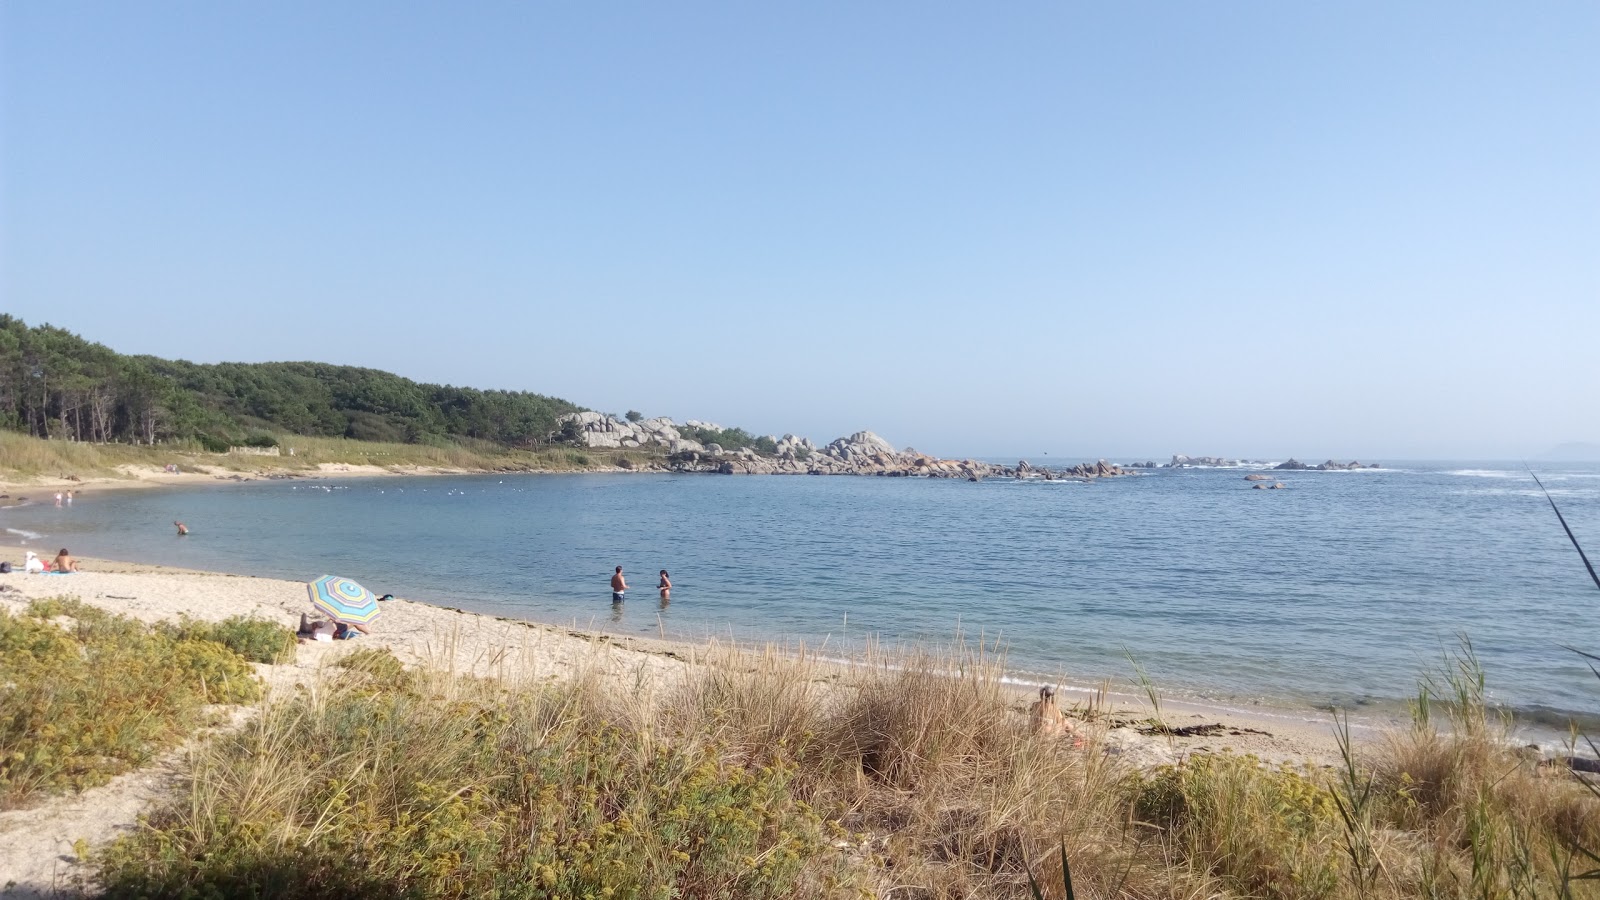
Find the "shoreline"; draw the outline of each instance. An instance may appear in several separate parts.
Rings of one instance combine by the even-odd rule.
[[[1262,696],[1212,697],[1198,691],[1186,691],[1184,684],[1159,684],[1163,710],[1196,721],[1208,717],[1252,723],[1249,727],[1266,731],[1274,729],[1331,731],[1333,717],[1327,708],[1310,699],[1266,691]],[[149,465],[125,479],[91,479],[69,484],[96,489],[212,488],[258,480],[300,481],[386,479],[409,476],[481,476],[513,473],[438,467],[404,471],[373,465],[324,463],[302,474],[219,475],[212,471],[169,474]],[[664,633],[657,637],[608,628],[599,614],[573,620],[527,619],[490,610],[457,608],[446,604],[462,600],[445,600],[427,605],[461,614],[531,624],[614,641],[661,641],[680,648],[716,645],[743,648],[785,646],[817,656],[827,651],[826,643],[808,645],[781,637],[772,638],[707,630]],[[1063,698],[1086,703],[1103,692],[1125,707],[1149,707],[1139,687],[1117,678],[1118,690],[1105,691],[1113,679],[1014,666],[1006,670],[1006,680],[1022,693],[1030,693],[1040,685],[1053,684],[1063,692]],[[1396,698],[1340,710],[1352,713],[1358,729],[1376,732],[1409,723],[1404,698]],[[1567,733],[1561,725],[1518,714],[1513,733],[1520,739],[1549,747],[1558,746]],[[114,567],[101,571],[222,575],[271,581],[274,575],[249,575],[192,570],[152,563],[120,562],[101,557],[91,562]],[[32,534],[0,533],[0,548],[9,548],[15,564]],[[515,474],[647,474],[619,467],[608,470],[532,470]],[[944,648],[949,642],[941,640],[917,645],[896,645],[889,652],[902,654],[932,647]],[[1324,741],[1310,741],[1320,745],[1319,758],[1333,758]],[[30,496],[29,505],[49,504],[49,496]],[[16,485],[0,481],[0,493],[15,492]],[[849,666],[854,661],[843,658],[825,658],[828,662]],[[12,501],[0,498],[0,510]]]
[[[61,491],[154,489],[159,488],[214,486],[220,483],[243,483],[266,480],[312,481],[330,478],[353,478],[422,477],[461,475],[520,474],[536,475],[618,473],[635,471],[620,467],[588,469],[526,469],[508,473],[502,470],[419,466],[404,471],[389,467],[359,464],[321,463],[306,469],[287,469],[268,467],[245,471],[216,466],[195,465],[188,471],[169,473],[155,466],[119,466],[125,477],[94,475],[76,479],[61,477],[41,477],[31,481],[18,480],[16,475],[0,476],[0,493],[15,494],[26,491],[56,492]],[[15,504],[16,496],[0,501],[0,508]],[[50,498],[26,498],[38,502]]]
[[[774,653],[805,657],[841,675],[865,667],[891,667],[925,649],[908,645],[876,650],[864,658],[841,657],[801,644],[720,638],[650,637],[612,632],[597,627],[475,612],[398,596],[386,605],[371,634],[351,644],[302,644],[302,656],[314,665],[362,647],[387,647],[408,665],[444,666],[490,676],[522,664],[540,679],[575,669],[577,657],[601,647],[614,657],[604,666],[612,675],[661,662],[694,666],[723,655]],[[1196,752],[1232,751],[1252,754],[1269,761],[1331,766],[1340,758],[1330,715],[1319,719],[1316,710],[1270,707],[1248,709],[1161,696],[1159,721],[1172,729],[1203,725],[1195,735],[1169,737],[1146,733],[1156,716],[1146,697],[1101,685],[1057,682],[1063,708],[1107,726],[1118,752],[1142,766],[1164,765]],[[303,583],[259,576],[198,570],[134,561],[79,557],[83,571],[68,576],[9,574],[0,578],[0,608],[20,609],[30,600],[65,595],[148,622],[185,615],[213,621],[237,615],[265,617],[293,628],[301,611],[311,611]],[[1393,716],[1356,714],[1350,721],[1359,743],[1367,743],[1403,722]],[[1001,671],[1019,713],[1045,682]],[[0,545],[0,557],[19,569],[24,547],[11,540]]]
[[[645,701],[662,700],[708,669],[744,670],[778,657],[795,663],[794,673],[833,697],[914,661],[920,651],[970,672],[971,656],[956,658],[950,650],[905,645],[848,659],[828,657],[812,647],[720,639],[689,641],[610,633],[591,628],[474,612],[399,597],[383,604],[370,632],[353,641],[299,643],[294,661],[254,666],[268,691],[265,703],[319,686],[343,656],[371,649],[388,650],[406,666],[530,686],[594,678]],[[1247,710],[1161,698],[1158,713],[1145,697],[1086,685],[1060,684],[1058,697],[1077,734],[1057,737],[1063,752],[1093,755],[1133,771],[1154,772],[1194,757],[1230,753],[1305,772],[1338,770],[1342,754],[1331,716],[1316,721],[1308,711],[1270,708]],[[80,572],[65,576],[0,574],[0,611],[17,616],[34,600],[66,596],[146,623],[188,617],[215,622],[237,616],[264,618],[292,630],[310,606],[304,582],[82,556]],[[140,817],[180,787],[185,757],[209,732],[203,730],[153,762],[118,776],[109,784],[0,814],[0,882],[21,885],[21,896],[50,896],[48,886],[70,885],[83,873],[80,848],[101,846],[139,826]],[[1026,721],[1040,683],[1006,675],[986,657],[975,667],[998,680],[1008,709],[1019,725]],[[1354,753],[1366,758],[1405,723],[1357,714],[1348,721]],[[0,545],[0,559],[20,564],[22,549],[10,543]],[[230,712],[234,724],[245,722],[254,706]]]

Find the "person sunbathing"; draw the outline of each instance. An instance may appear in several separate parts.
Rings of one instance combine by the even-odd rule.
[[[337,629],[334,622],[324,619],[311,619],[303,612],[300,618],[300,624],[296,634],[301,641],[333,640]]]
[[[1055,699],[1053,688],[1046,686],[1039,689],[1040,699],[1032,704],[1029,709],[1030,721],[1030,730],[1034,733],[1049,736],[1069,735],[1075,733],[1075,726],[1060,710]]]
[[[66,548],[62,548],[54,561],[53,571],[60,574],[76,572],[78,571],[77,561],[71,556]]]

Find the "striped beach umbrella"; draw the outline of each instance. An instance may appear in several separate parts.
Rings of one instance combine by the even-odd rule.
[[[354,581],[337,576],[325,575],[307,584],[312,605],[335,621],[351,624],[368,624],[378,616],[379,609],[375,595]]]

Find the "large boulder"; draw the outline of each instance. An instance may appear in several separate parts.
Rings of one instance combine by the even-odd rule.
[[[828,455],[845,459],[865,458],[878,455],[891,457],[897,455],[894,447],[882,438],[869,431],[859,431],[846,438],[841,437],[828,444],[824,450]]]

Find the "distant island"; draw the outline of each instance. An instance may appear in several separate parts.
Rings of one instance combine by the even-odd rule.
[[[1178,468],[1229,468],[1245,466],[1270,466],[1277,470],[1299,470],[1326,471],[1382,468],[1378,463],[1362,463],[1358,461],[1338,462],[1330,459],[1320,464],[1308,465],[1293,458],[1275,465],[1266,460],[1237,459],[1209,456],[1192,457],[1176,453],[1168,463],[1159,464],[1153,461],[1137,462],[1128,465],[1130,469]]]

